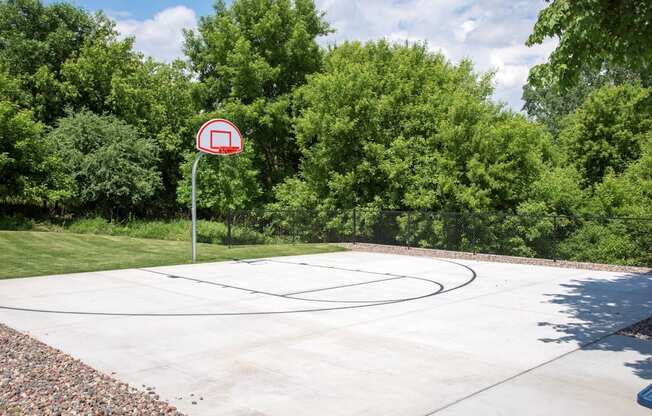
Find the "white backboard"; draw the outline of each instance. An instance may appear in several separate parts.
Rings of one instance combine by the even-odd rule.
[[[207,122],[201,127],[197,135],[196,148],[201,152],[214,155],[231,155],[241,153],[244,148],[244,140],[238,128],[230,121],[223,119],[215,119]]]

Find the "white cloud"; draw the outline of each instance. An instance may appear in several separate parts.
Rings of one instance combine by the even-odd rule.
[[[374,40],[384,38],[394,42],[426,42],[431,50],[440,51],[455,62],[467,57],[473,60],[478,71],[496,71],[496,89],[495,98],[507,102],[514,110],[520,110],[522,86],[532,65],[544,62],[556,45],[555,40],[533,48],[526,48],[524,44],[536,20],[537,14],[546,4],[545,0],[316,0],[318,8],[326,12],[326,18],[338,32],[320,40],[321,45],[340,43],[345,40]],[[122,36],[135,36],[137,49],[145,54],[164,61],[182,58],[183,28],[194,29],[197,24],[197,14],[186,6],[175,6],[161,11],[151,19],[137,20],[115,14],[118,30]]]
[[[554,41],[532,48],[526,48],[524,44],[536,20],[538,13],[546,4],[544,0],[325,0],[316,0],[318,8],[326,12],[326,18],[337,31],[319,42],[323,44],[341,43],[346,40],[372,40],[384,38],[393,41],[425,41],[435,50],[443,50],[448,58],[457,61],[466,58],[472,59],[478,71],[495,71],[496,92],[494,98],[507,102],[514,110],[520,110],[522,106],[521,97],[523,85],[532,66],[544,62],[556,45]]]
[[[197,17],[195,11],[185,6],[175,6],[163,10],[155,15],[152,19],[142,20],[128,19],[122,20],[116,19],[116,28],[122,37],[135,36],[135,48],[146,55],[151,56],[158,60],[169,62],[183,56],[183,29],[194,29],[197,24]]]
[[[459,42],[464,42],[469,34],[477,28],[477,23],[473,20],[467,20],[461,24],[458,29],[454,30],[455,39]]]

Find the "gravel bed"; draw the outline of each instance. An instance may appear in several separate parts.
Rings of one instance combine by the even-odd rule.
[[[650,317],[618,332],[619,335],[623,335],[645,340],[652,340],[652,317]]]
[[[183,416],[175,408],[160,400],[153,387],[148,387],[146,393],[99,372],[70,356],[26,335],[0,324],[0,416],[74,415],[85,416],[132,415]]]
[[[345,244],[337,244],[353,251],[359,251],[374,252],[407,255],[456,259],[461,259],[494,262],[555,267],[630,273],[652,273],[652,269],[645,267],[624,266],[581,262],[565,261],[561,260],[555,261],[546,259],[530,258],[521,257],[462,252],[417,248],[408,248],[404,246],[395,246],[361,243],[353,244],[347,243]]]

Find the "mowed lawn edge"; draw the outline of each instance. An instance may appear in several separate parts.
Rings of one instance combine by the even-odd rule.
[[[131,237],[32,231],[0,231],[0,279],[5,279],[85,272],[171,265],[191,263],[191,248],[189,242],[135,238]],[[210,262],[307,254],[314,254],[344,251],[344,248],[333,244],[287,244],[226,247],[222,245],[206,244],[198,244],[198,262]]]

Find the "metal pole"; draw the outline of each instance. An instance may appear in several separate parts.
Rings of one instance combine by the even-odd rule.
[[[192,197],[191,195],[192,203],[192,262],[195,263],[197,256],[197,229],[196,224],[197,220],[196,209],[196,177],[198,164],[202,157],[203,157],[203,153],[199,153],[196,157],[193,163],[192,168]]]

